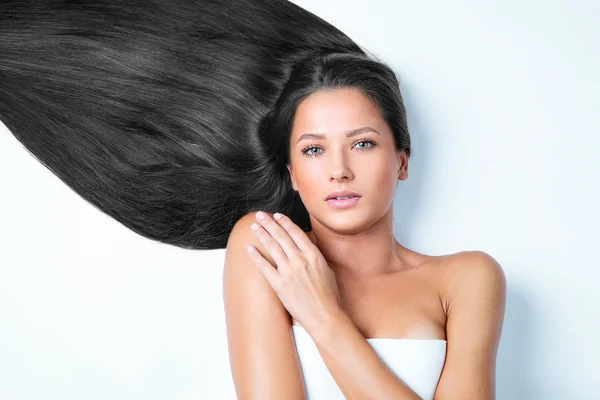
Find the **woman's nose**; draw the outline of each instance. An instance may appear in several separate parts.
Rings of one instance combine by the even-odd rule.
[[[351,169],[346,161],[340,161],[331,167],[331,178],[335,180],[353,179],[353,175]]]

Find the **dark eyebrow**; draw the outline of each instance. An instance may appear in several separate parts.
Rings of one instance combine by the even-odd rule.
[[[380,135],[382,134],[375,129],[371,127],[366,126],[348,131],[345,134],[346,137],[350,137],[361,134],[365,132],[371,131]],[[301,141],[301,140],[310,139],[325,139],[325,135],[321,134],[313,133],[307,133],[302,135],[301,135],[297,142],[297,143]]]

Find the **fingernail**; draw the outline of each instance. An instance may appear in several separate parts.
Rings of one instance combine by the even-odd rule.
[[[261,211],[259,211],[256,215],[258,219],[263,219],[265,216],[265,214]]]
[[[254,232],[255,231],[259,229],[259,225],[255,223],[254,222],[251,226],[251,228]]]
[[[277,213],[274,214],[274,219],[277,220],[279,220],[281,218],[281,214]]]

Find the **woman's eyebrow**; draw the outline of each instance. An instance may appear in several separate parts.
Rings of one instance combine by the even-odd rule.
[[[382,134],[372,127],[367,126],[347,131],[345,134],[346,137],[350,137],[361,134],[368,131],[372,131],[380,135]],[[302,140],[311,139],[325,139],[325,135],[316,133],[306,133],[301,135],[296,144]]]

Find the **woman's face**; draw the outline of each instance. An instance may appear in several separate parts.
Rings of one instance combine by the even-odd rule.
[[[331,230],[344,234],[358,233],[367,229],[389,212],[390,217],[397,181],[407,179],[407,155],[396,150],[392,134],[377,107],[373,106],[359,89],[350,88],[316,91],[301,102],[295,114],[290,143],[290,164],[288,168],[294,189],[298,192],[310,216]],[[335,208],[325,200],[335,190],[349,190],[357,193],[361,196],[357,204],[347,208]],[[360,133],[347,137],[346,133],[358,129]]]

